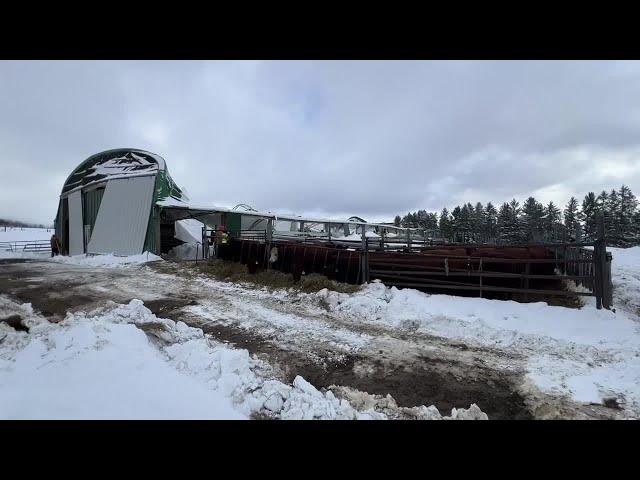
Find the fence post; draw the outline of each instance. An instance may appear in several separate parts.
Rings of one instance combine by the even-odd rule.
[[[604,275],[606,264],[606,250],[604,234],[604,223],[602,213],[598,211],[596,218],[597,238],[594,245],[594,252],[593,259],[595,270],[595,285],[596,303],[597,309],[602,309],[603,305],[603,299],[605,295],[605,289]]]
[[[273,232],[273,219],[269,218],[267,222],[267,228],[265,234],[265,267],[268,271],[270,267],[270,261],[269,263],[271,252],[271,248]]]
[[[365,229],[363,225],[362,232],[361,260],[362,283],[366,283],[369,281],[368,254],[368,244]]]
[[[611,309],[613,305],[613,297],[612,299],[613,288],[611,278],[611,268],[612,254],[605,251],[605,263],[604,276],[605,293],[603,297],[603,301],[605,309]],[[605,249],[606,251],[606,244]]]

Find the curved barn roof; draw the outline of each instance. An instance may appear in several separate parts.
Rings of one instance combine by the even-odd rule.
[[[177,200],[184,200],[185,196],[169,175],[166,166],[165,160],[160,156],[151,152],[132,148],[119,148],[105,151],[92,155],[75,168],[64,183],[61,195],[64,195],[74,190],[107,180],[118,178],[147,175],[158,175],[160,180],[157,184],[156,200],[161,200],[171,197]]]
[[[158,155],[143,150],[126,148],[109,150],[92,155],[75,168],[64,183],[62,194],[67,193],[79,187],[85,186],[114,177],[133,176],[144,174],[154,174],[161,170],[166,170],[166,165],[164,159]]]

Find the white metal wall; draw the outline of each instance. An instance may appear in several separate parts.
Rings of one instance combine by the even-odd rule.
[[[82,195],[80,189],[68,195],[69,221],[69,255],[78,255],[84,253],[83,215],[82,208]]]
[[[91,238],[87,249],[87,253],[112,253],[118,255],[130,255],[142,253],[150,214],[154,188],[155,176],[145,176],[110,180],[107,184],[100,206]]]

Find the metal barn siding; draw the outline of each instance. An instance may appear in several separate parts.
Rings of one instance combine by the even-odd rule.
[[[153,205],[150,217],[144,245],[144,250],[160,256],[160,207]]]
[[[230,212],[225,214],[224,220],[226,223],[225,227],[228,232],[235,234],[239,234],[242,228],[242,222],[240,213],[232,213]]]
[[[132,255],[142,253],[149,222],[154,190],[155,175],[110,180],[107,184],[98,213],[90,242],[87,249],[87,253],[112,253],[118,255]]]
[[[64,226],[62,215],[62,199],[60,199],[58,208],[57,213],[55,219],[55,235],[59,238],[57,239],[62,239],[63,233],[63,224]]]
[[[95,189],[83,193],[83,213],[85,237],[85,245],[88,245],[90,240],[97,216],[104,191],[103,187]]]
[[[84,253],[83,218],[82,205],[82,198],[81,191],[78,190],[68,195],[69,221],[69,255],[78,255]]]

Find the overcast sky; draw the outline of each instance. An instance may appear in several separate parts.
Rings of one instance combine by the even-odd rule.
[[[514,197],[522,201],[529,195],[564,206],[569,196],[619,187],[623,182],[640,195],[640,62],[439,62],[362,61],[310,62],[190,62],[128,61],[16,62],[0,61],[0,217],[47,223],[53,222],[62,185],[69,173],[90,154],[121,146],[145,149],[163,156],[174,181],[185,188],[193,203],[229,206],[245,202],[260,210],[341,218],[357,215],[371,221],[390,221],[395,214],[423,208],[434,212],[463,202],[492,201],[497,205]]]

